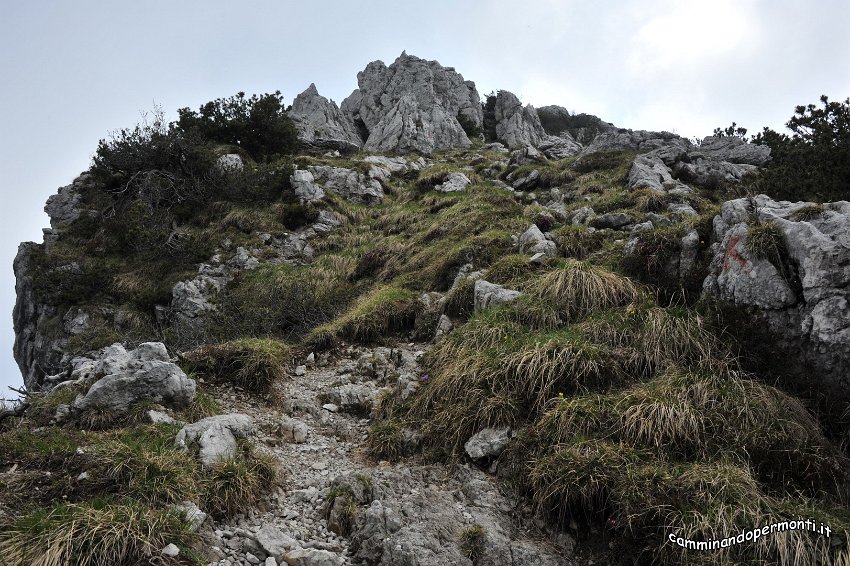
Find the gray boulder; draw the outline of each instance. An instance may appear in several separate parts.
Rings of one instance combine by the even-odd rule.
[[[521,253],[525,253],[534,254],[541,253],[554,258],[557,254],[557,246],[555,242],[547,239],[536,224],[531,224],[528,228],[519,238],[519,248]]]
[[[584,206],[577,209],[573,214],[570,221],[574,225],[580,225],[587,224],[596,215],[594,210],[590,207]]]
[[[284,563],[290,566],[341,566],[345,561],[343,557],[337,554],[327,550],[308,548],[297,548],[288,552],[283,558]]]
[[[634,222],[634,220],[632,216],[626,213],[618,212],[612,212],[593,217],[590,221],[590,225],[598,229],[605,229],[605,228],[617,230],[622,228]]]
[[[108,409],[119,413],[126,411],[129,406],[140,401],[149,401],[177,408],[185,407],[195,398],[196,384],[178,366],[171,362],[165,347],[161,342],[140,344],[136,349],[128,352],[121,344],[115,344],[100,351],[98,358],[93,360],[76,358],[72,376],[81,377],[104,375],[93,384],[85,394],[77,397],[73,404],[73,409],[79,411],[94,407]]]
[[[241,171],[244,167],[244,163],[240,155],[233,153],[222,155],[217,159],[216,164],[219,170],[226,173],[229,172]]]
[[[474,312],[492,307],[515,300],[523,294],[519,291],[508,289],[502,286],[488,282],[482,279],[477,279],[474,284]]]
[[[355,151],[359,150],[363,143],[351,118],[340,110],[335,103],[319,95],[315,84],[311,84],[308,88],[294,99],[292,106],[288,113],[293,120],[299,132],[299,139],[306,144],[337,149],[344,152]]]
[[[495,105],[496,139],[510,148],[521,146],[537,146],[548,137],[542,126],[538,114],[530,104],[524,107],[516,96],[508,91],[501,90],[497,93]]]
[[[284,418],[280,425],[279,430],[285,441],[300,444],[305,443],[307,439],[309,431],[307,426],[304,422],[297,419],[288,418]]]
[[[364,384],[347,384],[335,387],[328,390],[323,399],[326,403],[336,404],[341,411],[357,414],[368,414],[371,410],[373,402],[377,394],[377,390]]]
[[[200,461],[204,467],[210,467],[237,454],[237,438],[246,438],[255,432],[253,421],[248,415],[240,414],[227,414],[209,417],[183,427],[178,433],[175,439],[175,446],[181,450],[197,447]]]
[[[449,193],[450,192],[461,192],[465,191],[466,187],[471,184],[470,180],[465,174],[458,172],[450,172],[443,183],[437,185],[433,188],[439,192]]]
[[[263,551],[271,557],[275,558],[277,562],[283,564],[286,553],[299,547],[298,543],[291,537],[270,523],[264,523],[252,536],[253,540],[259,544]]]
[[[538,163],[544,163],[548,161],[547,157],[533,146],[527,145],[511,152],[508,164],[509,167],[516,167],[529,164]]]
[[[771,151],[768,146],[747,143],[737,136],[709,136],[704,138],[698,147],[688,153],[691,158],[699,157],[716,161],[723,161],[735,164],[744,164],[756,166],[762,166],[769,160]]]
[[[341,105],[342,112],[361,125],[369,133],[364,147],[371,150],[390,151],[417,151],[428,153],[441,148],[469,146],[470,142],[456,116],[462,115],[478,128],[484,123],[479,94],[471,81],[466,81],[452,68],[441,66],[437,61],[428,61],[403,53],[389,67],[380,61],[371,62],[358,75],[358,87]]]
[[[295,170],[290,177],[290,183],[295,193],[303,203],[309,203],[318,201],[324,198],[325,194],[321,187],[316,184],[313,174],[309,171],[305,170]]]
[[[506,447],[511,438],[511,429],[507,427],[495,429],[493,428],[486,428],[480,431],[468,439],[464,446],[464,450],[469,457],[475,460],[498,457]]]
[[[687,186],[672,177],[671,170],[659,157],[651,155],[640,155],[635,158],[629,171],[628,186],[631,189],[647,188],[661,194],[673,191],[684,192],[691,192]]]
[[[800,371],[810,378],[816,376],[826,394],[850,403],[850,302],[850,203],[843,201],[821,205],[802,202],[775,201],[763,195],[749,199],[739,199],[725,202],[714,220],[714,242],[711,248],[713,255],[710,273],[704,282],[704,291],[747,309],[777,338],[777,350],[791,353],[791,362],[800,364]],[[757,223],[769,223],[776,227],[783,241],[777,243],[787,251],[786,264],[775,265],[769,259],[757,257],[748,246],[750,229]]]
[[[540,142],[538,146],[540,150],[544,152],[549,158],[558,160],[576,155],[581,152],[583,146],[579,143],[566,131],[556,136],[549,136]]]
[[[391,174],[404,173],[411,171],[419,171],[425,168],[427,164],[423,157],[408,160],[404,157],[390,157],[378,155],[371,155],[364,158],[363,161],[367,162],[387,171]]]
[[[323,188],[337,193],[350,201],[365,204],[377,204],[383,201],[384,193],[380,182],[374,179],[368,179],[360,172],[350,169],[328,166],[309,166],[308,170],[314,178],[315,182],[320,184]]]

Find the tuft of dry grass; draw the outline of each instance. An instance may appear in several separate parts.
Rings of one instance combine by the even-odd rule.
[[[644,295],[640,288],[629,279],[587,262],[566,259],[562,265],[550,271],[528,286],[529,295],[536,301],[537,313],[530,309],[528,323],[538,322],[541,327],[557,326],[583,318],[594,312],[633,303],[641,299]]]
[[[217,517],[228,517],[256,506],[273,487],[278,480],[278,474],[275,460],[271,457],[260,454],[244,443],[238,456],[220,462],[207,471],[202,481],[203,499],[209,512]]]
[[[0,528],[0,553],[4,563],[13,566],[59,566],[70,563],[80,566],[165,564],[167,560],[159,551],[169,543],[176,543],[179,547],[188,548],[195,539],[178,511],[150,509],[138,503],[102,500],[79,503],[59,503],[50,508],[37,510],[17,518]]]
[[[268,393],[276,382],[284,380],[288,374],[287,369],[290,365],[292,356],[291,349],[284,343],[273,339],[243,338],[223,343],[206,345],[182,355],[189,370],[213,381],[224,381],[233,383],[255,393]]]

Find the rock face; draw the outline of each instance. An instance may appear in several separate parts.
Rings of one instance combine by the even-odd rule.
[[[33,279],[34,273],[33,258],[43,247],[31,242],[25,242],[20,244],[13,266],[16,282],[16,301],[13,313],[13,324],[15,335],[13,351],[15,359],[22,374],[26,390],[36,391],[40,388],[46,374],[55,374],[62,370],[64,340],[48,337],[40,327],[56,313],[56,308],[40,301],[36,295]]]
[[[311,84],[308,88],[294,99],[292,106],[288,113],[293,120],[299,132],[299,139],[306,144],[337,149],[344,152],[357,150],[362,147],[363,142],[350,116],[343,113],[334,102],[320,96],[315,84]]]
[[[724,203],[720,214],[714,218],[714,239],[711,272],[704,282],[704,292],[723,298],[736,305],[748,308],[779,340],[777,349],[788,352],[791,358],[816,370],[811,374],[829,382],[822,383],[825,392],[846,399],[850,398],[850,261],[850,203],[843,201],[821,205],[800,202],[774,201],[763,194],[751,199],[738,199]],[[786,252],[779,265],[754,253],[749,244],[751,231],[757,223],[773,225],[779,232]]]
[[[551,566],[573,563],[568,552],[560,553],[547,542],[522,539],[522,533],[513,530],[499,517],[512,506],[486,479],[480,471],[457,467],[452,478],[456,490],[421,489],[421,485],[434,483],[436,469],[426,468],[377,471],[369,477],[370,490],[354,493],[355,502],[362,506],[357,516],[351,538],[355,559],[363,563],[384,566],[471,564],[460,545],[454,542],[469,526],[480,525],[483,538],[480,555],[475,563],[497,566],[513,566],[528,565]],[[345,487],[352,483],[342,476],[333,483]]]
[[[770,148],[766,146],[746,143],[739,136],[708,136],[703,139],[698,149],[690,153],[691,157],[700,157],[717,161],[724,161],[735,164],[744,164],[758,166],[766,164],[770,157]]]
[[[381,202],[384,197],[382,186],[378,180],[366,177],[363,173],[350,169],[328,166],[309,166],[308,170],[315,180],[319,184],[326,190],[330,190],[339,194],[351,201],[363,204],[376,204]]]
[[[682,152],[686,152],[691,146],[690,142],[686,139],[668,132],[655,132],[640,130],[618,130],[598,134],[589,145],[585,146],[581,152],[581,156],[602,152],[622,151],[627,150],[631,151],[646,152],[662,148],[675,148]]]
[[[530,105],[523,106],[517,97],[511,92],[503,90],[497,93],[495,107],[496,133],[496,139],[504,144],[509,148],[528,145],[537,147],[541,142],[548,137],[542,125],[535,109]]]
[[[201,264],[196,277],[190,280],[177,282],[172,290],[171,316],[176,324],[189,328],[197,326],[205,315],[216,308],[210,300],[239,272],[254,269],[259,266],[259,261],[249,253],[247,249],[239,247],[233,257],[224,264],[218,254],[208,263]]]
[[[103,376],[94,383],[85,394],[77,397],[73,404],[73,410],[83,410],[94,407],[120,412],[126,411],[129,406],[140,401],[149,401],[177,408],[185,407],[195,398],[196,384],[175,364],[171,362],[164,344],[157,342],[140,344],[135,350],[128,351],[120,344],[115,344],[100,351],[96,359],[74,358],[71,378],[76,379]]]
[[[313,175],[310,171],[302,170],[296,170],[290,177],[290,183],[296,196],[303,202],[310,203],[318,201],[324,198],[325,194],[321,187],[316,184]]]
[[[682,183],[672,177],[671,170],[659,157],[652,155],[640,155],[635,158],[629,173],[628,183],[629,189],[648,188],[660,194],[664,194],[673,191],[680,191],[691,192],[689,188]]]
[[[565,107],[553,105],[538,108],[537,112],[544,129],[551,135],[575,138],[577,143],[584,144],[591,142],[595,136],[601,133],[619,130],[614,125],[603,121],[596,116],[587,114],[571,114]]]
[[[457,117],[462,114],[473,126],[481,127],[483,119],[479,96],[474,84],[466,80],[452,68],[442,67],[437,61],[428,61],[403,53],[388,68],[381,60],[370,63],[358,75],[358,87],[341,105],[342,112],[355,124],[359,124],[368,134],[364,148],[375,151],[415,151],[430,153],[437,149],[452,147],[468,147],[470,142]]]
[[[236,454],[237,446],[237,438],[246,438],[254,433],[254,425],[252,420],[249,416],[242,414],[228,414],[209,417],[195,423],[184,426],[179,432],[175,440],[175,446],[180,449],[186,449],[197,445],[199,458],[204,467],[209,467]]]

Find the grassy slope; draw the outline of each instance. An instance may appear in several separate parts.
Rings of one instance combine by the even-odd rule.
[[[332,348],[343,340],[369,342],[406,338],[422,315],[421,292],[447,292],[462,264],[488,270],[487,279],[525,292],[515,304],[471,314],[471,286],[464,283],[449,293],[445,311],[463,324],[437,343],[426,359],[430,378],[408,402],[385,397],[381,410],[389,419],[376,424],[371,444],[377,457],[398,457],[401,426],[421,429],[430,454],[460,458],[464,441],[483,426],[511,426],[519,433],[500,462],[500,473],[556,524],[609,529],[624,557],[690,563],[767,562],[806,563],[848,555],[845,547],[827,548],[822,537],[794,531],[718,553],[685,552],[665,542],[670,531],[696,540],[721,537],[782,518],[819,518],[847,537],[848,460],[799,401],[770,386],[771,376],[746,374],[694,308],[699,283],[668,279],[663,268],[686,230],[696,228],[702,237],[701,261],[719,198],[708,191],[687,199],[701,216],[658,229],[643,238],[634,259],[623,261],[623,234],[571,226],[556,220],[551,228],[563,257],[534,267],[515,251],[511,237],[541,218],[542,207],[524,203],[485,178],[504,156],[479,149],[441,152],[430,169],[394,178],[385,203],[374,207],[357,206],[331,195],[328,205],[345,222],[314,243],[319,257],[306,266],[268,265],[240,276],[222,293],[211,339],[187,357],[188,367],[213,380],[242,375],[261,394],[285,377],[283,360],[306,348]],[[165,467],[162,439],[174,432],[93,415],[103,431],[83,433],[73,426],[57,427],[48,423],[58,399],[47,398],[28,416],[23,428],[2,433],[2,446],[46,441],[2,458],[37,476],[62,464],[64,472],[46,481],[48,498],[33,495],[28,483],[5,485],[15,498],[10,529],[0,539],[0,548],[19,553],[16,534],[62,540],[70,517],[135,517],[128,526],[159,520],[169,537],[172,523],[159,515],[170,501],[195,498],[206,490],[238,494],[217,503],[213,511],[231,513],[240,497],[268,480],[268,469],[244,469],[255,460],[240,459],[218,477],[198,474],[194,463],[170,454]],[[122,250],[108,230],[79,225],[39,261],[49,267],[90,256],[80,275],[61,280],[60,315],[71,305],[123,305],[130,315],[118,330],[106,315],[71,345],[84,352],[119,338],[132,341],[163,339],[173,347],[182,346],[154,323],[152,304],[167,302],[170,285],[193,274],[195,263],[211,255],[208,243],[228,238],[235,244],[263,248],[258,233],[284,234],[313,213],[294,204],[285,196],[261,202],[222,196],[194,212],[186,223],[187,244],[168,256]],[[627,211],[638,221],[666,208],[667,198],[625,188],[630,154],[601,155],[574,168],[570,159],[539,166],[543,182],[572,195],[567,211],[586,205],[602,212]],[[111,487],[73,494],[77,445],[99,455]],[[430,189],[449,172],[465,168],[475,182],[465,193],[441,194]],[[363,167],[357,160],[312,156],[298,158],[300,163]],[[204,397],[183,417],[188,420],[217,410]],[[271,163],[233,183],[250,184],[277,167]],[[129,508],[121,498],[147,493],[145,509]],[[222,477],[243,478],[248,484],[221,490]],[[38,424],[47,426],[49,442],[31,429]],[[97,195],[86,195],[96,209]]]

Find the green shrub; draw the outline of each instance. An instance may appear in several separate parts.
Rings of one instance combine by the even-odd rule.
[[[472,139],[481,136],[483,132],[482,128],[475,123],[471,118],[459,111],[457,115],[457,119],[468,138]]]
[[[142,122],[131,129],[123,129],[113,133],[110,139],[100,141],[93,159],[91,170],[96,180],[109,192],[123,199],[141,197],[151,206],[173,205],[189,200],[197,202],[203,200],[216,186],[220,176],[204,140],[194,132],[188,132],[165,123],[161,110],[157,109],[152,119],[144,118]]]
[[[821,108],[812,104],[796,107],[795,115],[785,124],[792,134],[779,133],[767,127],[751,141],[771,147],[771,157],[757,182],[757,190],[775,198],[794,201],[801,200],[820,202],[850,199],[850,122],[850,98],[841,102],[829,101],[826,95],[820,97]]]
[[[184,132],[197,132],[204,138],[223,144],[237,145],[249,153],[257,160],[268,160],[276,156],[291,154],[298,148],[297,131],[292,121],[286,114],[280,91],[271,94],[255,95],[247,98],[242,91],[229,98],[220,98],[202,105],[197,112],[186,108],[179,109],[177,126]]]

